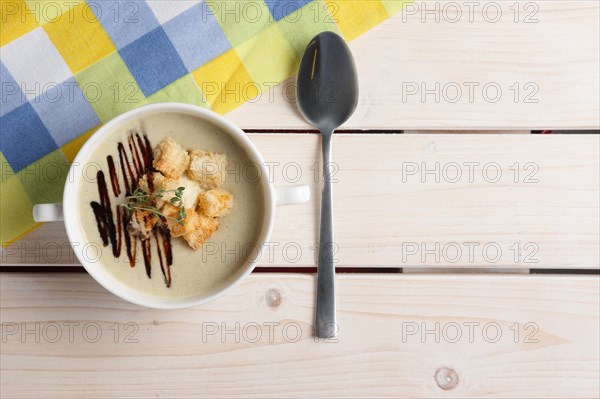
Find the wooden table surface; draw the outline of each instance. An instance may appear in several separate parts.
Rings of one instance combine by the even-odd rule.
[[[532,130],[600,129],[599,1],[499,2],[503,17],[495,24],[476,12],[470,22],[465,2],[459,23],[455,9],[440,1],[440,20],[411,7],[351,42],[362,84],[359,109],[334,140],[336,245],[339,335],[333,340],[316,340],[313,335],[315,273],[314,244],[318,237],[319,181],[319,138],[296,112],[291,79],[226,116],[248,132],[272,167],[275,184],[310,184],[315,195],[308,204],[278,209],[270,256],[262,259],[258,270],[228,294],[206,305],[184,310],[151,310],[127,303],[104,290],[76,262],[61,223],[47,224],[2,250],[0,272],[0,397],[370,397],[598,397],[600,390],[600,140],[598,134],[531,134]],[[514,6],[521,10],[515,22]]]

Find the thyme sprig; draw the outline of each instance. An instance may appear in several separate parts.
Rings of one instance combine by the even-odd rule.
[[[177,221],[179,225],[183,226],[186,215],[185,209],[183,206],[183,192],[186,187],[179,187],[173,190],[166,190],[159,188],[152,193],[149,193],[139,187],[134,191],[133,195],[125,197],[127,202],[120,205],[122,206],[130,211],[141,210],[146,210],[151,212],[159,218],[171,219]],[[178,213],[176,218],[164,214],[152,204],[157,200],[163,199],[166,193],[174,193],[174,197],[170,198],[169,203],[173,205],[181,208]]]

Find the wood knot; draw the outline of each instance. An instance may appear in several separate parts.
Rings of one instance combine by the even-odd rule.
[[[271,289],[266,292],[265,297],[266,302],[269,307],[273,307],[274,308],[280,306],[280,305],[282,301],[282,296],[279,290],[275,289]]]
[[[437,384],[441,389],[446,390],[450,390],[454,388],[458,385],[459,380],[459,376],[453,369],[444,367],[438,369],[435,374],[435,379]]]

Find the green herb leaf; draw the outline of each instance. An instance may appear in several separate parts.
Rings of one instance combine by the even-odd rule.
[[[161,187],[157,188],[151,195],[139,187],[132,193],[134,194],[125,198],[129,201],[119,205],[130,211],[143,210],[152,212],[155,215],[160,218],[170,219],[175,221],[183,227],[186,214],[185,208],[183,208],[183,200],[182,198],[185,187],[180,187],[175,190],[165,190]],[[169,201],[170,204],[182,207],[179,211],[176,218],[165,215],[153,205],[156,199],[162,199],[164,194],[170,192],[175,195]]]

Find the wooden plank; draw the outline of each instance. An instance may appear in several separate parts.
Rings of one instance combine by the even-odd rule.
[[[316,342],[310,332],[314,313],[314,279],[307,275],[253,275],[229,294],[205,306],[185,310],[161,311],[144,309],[115,298],[85,274],[36,275],[4,272],[1,279],[2,354],[0,391],[3,397],[285,397],[557,397],[598,397],[600,284],[597,276],[456,276],[338,275],[338,309],[339,337],[333,342]],[[451,389],[443,390],[435,381],[439,369],[440,384]]]
[[[596,135],[561,136],[545,135],[393,135],[346,134],[335,136],[333,157],[336,167],[334,189],[337,259],[341,267],[433,267],[526,269],[535,268],[600,268],[599,202],[600,198],[600,137]],[[314,244],[317,240],[320,202],[320,138],[313,134],[251,134],[252,139],[263,153],[275,185],[310,184],[313,194],[311,202],[303,205],[278,208],[269,251],[263,255],[261,266],[305,267],[315,265]],[[3,264],[78,264],[71,252],[62,224],[49,224],[2,251]]]
[[[600,125],[599,38],[600,3],[596,1],[482,1],[474,4],[471,14],[468,2],[439,1],[433,2],[415,2],[396,15],[350,43],[358,67],[361,93],[357,111],[344,127],[351,129],[454,129],[458,130],[499,129],[598,129]],[[308,126],[297,111],[295,100],[295,79],[291,78],[275,88],[268,81],[256,83],[270,86],[259,97],[226,115],[243,128],[304,128]],[[498,5],[501,9],[500,21],[494,22]],[[437,4],[439,11],[427,14],[424,9],[435,10]],[[519,14],[515,23],[515,12],[518,8]],[[423,94],[428,90],[433,94]]]

